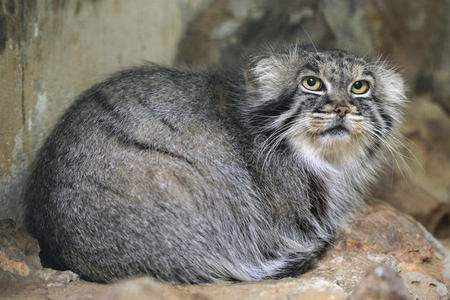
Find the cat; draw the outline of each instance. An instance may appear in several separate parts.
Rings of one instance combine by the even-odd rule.
[[[229,280],[247,281],[297,276],[309,268],[332,241],[337,228],[362,207],[370,185],[376,177],[383,162],[396,145],[403,104],[406,100],[402,76],[385,63],[361,58],[341,50],[312,49],[300,46],[290,46],[282,49],[266,51],[248,57],[242,70],[206,73],[174,69],[150,64],[122,71],[81,94],[66,112],[37,155],[26,189],[26,228],[39,242],[44,265],[60,269],[70,269],[88,280],[102,282],[144,274],[173,283],[202,283]]]

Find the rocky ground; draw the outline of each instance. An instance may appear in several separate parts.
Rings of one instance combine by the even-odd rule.
[[[42,268],[38,256],[39,248],[37,242],[12,222],[5,220],[0,223],[0,299],[7,299],[134,299],[262,299],[287,299],[291,300],[314,299],[449,299],[450,277],[450,251],[437,240],[419,223],[409,216],[383,203],[374,203],[355,220],[346,226],[338,233],[334,246],[330,248],[313,269],[297,278],[290,278],[257,282],[225,283],[191,286],[178,286],[157,282],[149,278],[139,278],[108,285],[87,282],[79,279],[77,275],[69,271],[63,272]]]

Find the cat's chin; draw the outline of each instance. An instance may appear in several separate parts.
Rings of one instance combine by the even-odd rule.
[[[337,125],[326,129],[320,134],[320,138],[325,140],[329,140],[332,141],[337,140],[348,137],[350,136],[350,132],[348,128],[345,126],[341,125]]]
[[[332,165],[339,166],[350,163],[356,159],[361,151],[360,144],[355,140],[355,136],[353,136],[349,130],[341,126],[336,126],[323,131],[323,133],[314,137],[298,137],[292,140],[293,145],[302,156],[311,160],[326,162]]]

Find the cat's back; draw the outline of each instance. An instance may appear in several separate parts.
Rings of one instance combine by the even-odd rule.
[[[119,72],[108,79],[94,86],[82,94],[67,113],[63,119],[75,114],[78,120],[85,122],[93,117],[95,123],[104,116],[115,117],[115,121],[124,126],[128,122],[134,125],[147,119],[157,119],[167,121],[165,125],[185,121],[192,119],[215,118],[214,114],[217,104],[217,90],[219,85],[216,78],[205,73],[178,70],[151,64]]]
[[[206,74],[172,69],[154,65],[147,65],[120,72],[108,79],[94,86],[79,96],[74,103],[65,113],[41,149],[35,162],[26,193],[27,201],[32,206],[39,202],[49,202],[47,195],[52,194],[58,203],[84,190],[89,192],[102,186],[111,189],[112,184],[118,195],[125,198],[149,195],[150,191],[142,191],[139,187],[151,187],[151,183],[141,182],[151,180],[148,173],[157,174],[156,170],[170,166],[182,173],[194,165],[208,173],[217,161],[232,166],[237,146],[226,122],[226,117],[221,116],[219,84],[213,77]],[[156,182],[168,178],[156,178]],[[138,188],[129,189],[133,185]],[[61,192],[65,188],[69,192]]]
[[[154,65],[147,65],[120,72],[87,90],[76,99],[74,103],[65,113],[56,127],[47,140],[40,153],[41,160],[47,159],[52,160],[55,155],[71,156],[69,152],[87,152],[91,155],[96,152],[103,152],[105,159],[109,157],[104,152],[107,148],[118,153],[136,150],[143,150],[161,145],[168,147],[178,147],[183,145],[200,146],[200,143],[193,143],[194,139],[207,138],[211,134],[215,136],[227,133],[224,127],[224,116],[220,116],[219,85],[214,77],[204,73],[197,73],[172,69]]]
[[[212,78],[205,74],[171,69],[155,65],[147,65],[120,72],[89,89],[79,96],[64,114],[59,122],[44,144],[35,162],[34,173],[30,178],[37,181],[50,181],[49,177],[56,176],[60,179],[68,176],[64,173],[82,172],[86,174],[103,172],[106,166],[114,170],[117,163],[132,160],[137,164],[142,160],[147,160],[149,151],[155,150],[170,153],[189,153],[195,155],[197,151],[190,151],[202,145],[194,140],[208,139],[212,136],[227,134],[222,127],[222,120],[218,117],[216,84]]]

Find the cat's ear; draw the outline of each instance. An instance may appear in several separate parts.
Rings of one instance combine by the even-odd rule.
[[[401,105],[407,101],[406,93],[406,89],[405,82],[402,75],[396,70],[388,66],[388,64],[384,62],[377,62],[375,76],[376,74],[377,86],[377,90],[384,95],[380,98],[384,99],[388,103],[396,105]]]
[[[287,74],[288,68],[286,60],[279,56],[275,56],[270,54],[261,54],[247,57],[245,70],[243,71],[247,89],[251,92],[255,92],[265,97],[263,98],[276,98],[282,92],[287,80],[289,79]]]
[[[261,81],[263,73],[269,71],[269,69],[272,64],[272,60],[270,55],[266,54],[261,54],[257,55],[251,55],[246,57],[245,64],[244,76],[246,84],[253,87],[258,87]]]

